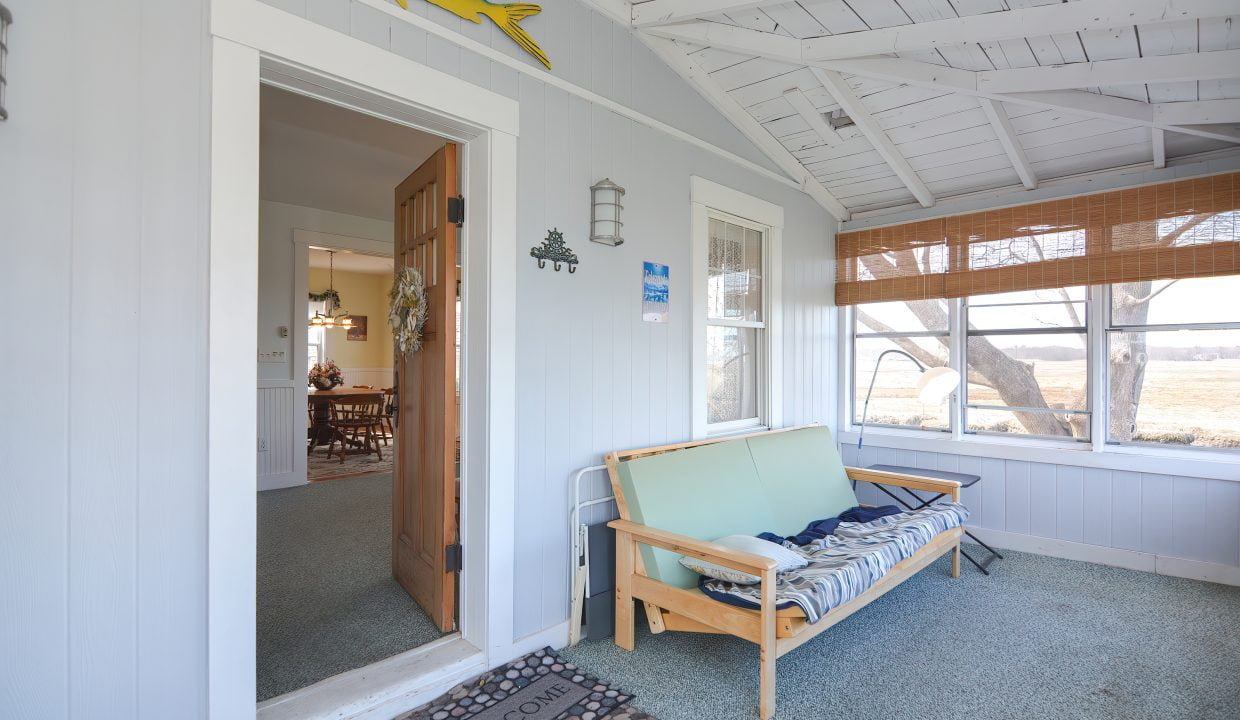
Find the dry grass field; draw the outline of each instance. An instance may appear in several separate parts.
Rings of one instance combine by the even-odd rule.
[[[1209,447],[1240,447],[1240,359],[1209,361],[1152,361],[1147,369],[1136,424],[1138,440]],[[947,427],[946,413],[919,404],[912,389],[917,379],[918,371],[884,367],[876,383],[870,409],[870,418],[877,422],[914,421],[928,427]],[[1036,377],[1048,402],[1058,406],[1083,408],[1083,396],[1085,365],[1083,361],[1034,361]],[[975,411],[970,414],[976,425],[998,430],[1002,424],[1015,424],[1011,414],[1004,411]],[[972,386],[969,401],[979,404],[1003,404],[996,392],[988,387]],[[859,391],[863,399],[865,388],[863,384]]]

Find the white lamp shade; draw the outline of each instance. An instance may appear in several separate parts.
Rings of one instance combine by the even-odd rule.
[[[934,367],[923,372],[916,386],[920,402],[929,405],[934,405],[941,402],[956,389],[960,382],[960,374],[954,369],[947,367]]]

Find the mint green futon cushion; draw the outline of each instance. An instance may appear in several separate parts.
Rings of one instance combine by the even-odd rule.
[[[710,540],[732,534],[754,535],[767,531],[791,536],[813,520],[832,517],[857,504],[830,432],[825,428],[810,428],[728,441],[622,462],[617,469],[632,521],[698,539]],[[677,554],[643,545],[640,549],[648,576],[662,582],[684,588],[696,586],[697,576],[680,565]]]

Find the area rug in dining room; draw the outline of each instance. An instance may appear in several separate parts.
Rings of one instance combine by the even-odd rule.
[[[400,716],[395,720],[515,720],[592,720],[605,717],[611,720],[655,720],[652,716],[628,706],[633,695],[595,677],[558,657],[550,648],[544,648],[506,665],[494,669],[457,687],[423,707]]]
[[[307,476],[310,481],[315,481],[354,477],[376,473],[391,473],[395,454],[395,443],[389,439],[389,446],[381,446],[382,456],[381,461],[375,453],[347,453],[343,463],[337,454],[327,457],[327,445],[316,447],[307,457]]]

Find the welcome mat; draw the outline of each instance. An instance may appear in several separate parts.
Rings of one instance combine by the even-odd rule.
[[[429,704],[394,720],[587,720],[606,717],[610,720],[655,720],[650,715],[630,708],[627,704],[634,696],[610,685],[562,660],[548,647],[490,671],[472,681],[462,684]]]

